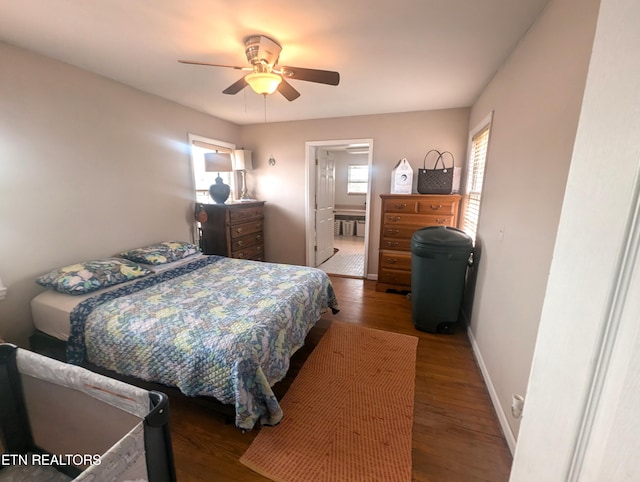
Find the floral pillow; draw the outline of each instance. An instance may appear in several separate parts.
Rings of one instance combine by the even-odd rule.
[[[152,271],[125,259],[107,258],[67,266],[56,269],[38,278],[36,284],[64,293],[75,295],[86,294],[104,288],[152,274]]]
[[[200,252],[198,247],[190,243],[178,241],[168,241],[127,251],[119,254],[120,256],[131,261],[151,265],[158,265],[177,261]]]

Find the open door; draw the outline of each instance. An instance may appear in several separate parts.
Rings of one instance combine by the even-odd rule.
[[[315,197],[315,225],[316,237],[315,260],[314,266],[318,266],[332,256],[334,251],[334,209],[335,187],[335,163],[330,152],[320,149],[316,149],[316,154],[315,158],[317,186]]]
[[[341,207],[342,173],[341,154],[366,154],[369,174],[372,172],[373,152],[373,139],[342,139],[338,140],[309,141],[305,143],[305,155],[306,177],[305,187],[306,265],[317,267],[325,262],[332,263],[335,259],[334,253],[335,249],[334,227],[336,209]],[[350,272],[349,276],[366,278],[368,260],[369,226],[371,199],[371,179],[369,175],[365,197],[362,201],[365,221],[363,229],[356,229],[362,245],[362,268],[358,273]],[[347,178],[345,177],[344,194],[348,194]],[[348,275],[339,271],[338,275]],[[355,256],[361,256],[359,251]]]

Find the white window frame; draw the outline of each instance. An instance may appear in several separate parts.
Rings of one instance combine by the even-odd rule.
[[[347,167],[347,194],[362,195],[366,195],[367,193],[369,178],[368,165],[364,164],[349,164]],[[365,174],[362,180],[352,181],[352,168],[356,168],[353,170],[363,170]],[[353,190],[354,186],[359,186],[365,190]]]
[[[219,174],[224,183],[229,185],[231,189],[229,199],[236,199],[236,192],[235,177],[232,172],[222,172],[218,173],[208,172],[204,171],[204,154],[208,152],[217,151],[221,151],[232,155],[235,145],[224,141],[197,135],[191,134],[188,135],[190,147],[193,187],[195,195],[195,201],[202,203],[212,203],[208,190],[209,186],[215,183],[215,179]]]
[[[465,182],[462,204],[461,229],[475,240],[478,232],[482,199],[482,193],[487,162],[489,155],[489,147],[491,134],[493,110],[475,126],[469,133]],[[483,153],[478,154],[475,150],[475,139],[488,128],[488,133]]]

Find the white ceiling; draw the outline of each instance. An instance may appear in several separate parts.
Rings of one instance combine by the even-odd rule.
[[[270,2],[254,0],[3,0],[0,4],[0,40],[34,51],[238,124],[269,122],[436,109],[470,106],[549,0],[274,0]],[[342,77],[338,87],[293,80],[289,81],[302,95],[291,103],[277,93],[265,99],[247,88],[233,97],[221,92],[244,74],[232,69],[179,64],[176,60],[183,59],[242,66],[247,64],[242,41],[248,34],[265,34],[279,41],[283,47],[279,64],[338,71]]]

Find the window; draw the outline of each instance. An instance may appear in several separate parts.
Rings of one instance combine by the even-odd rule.
[[[483,181],[487,156],[492,116],[490,115],[480,123],[478,127],[471,132],[470,137],[469,155],[467,167],[466,182],[463,200],[462,219],[462,229],[475,240],[477,232],[480,210]]]
[[[221,156],[228,156],[229,160],[229,164],[231,167],[231,157],[232,147],[229,145],[220,141],[190,135],[192,148],[191,150],[196,198],[196,202],[203,203],[213,203],[209,193],[209,187],[215,183],[215,179],[219,176],[223,179],[223,182],[231,187],[230,199],[235,199],[234,193],[235,189],[233,172],[226,172],[208,171],[204,155],[213,152],[217,153]]]
[[[347,194],[367,194],[368,176],[368,165],[348,165]]]

